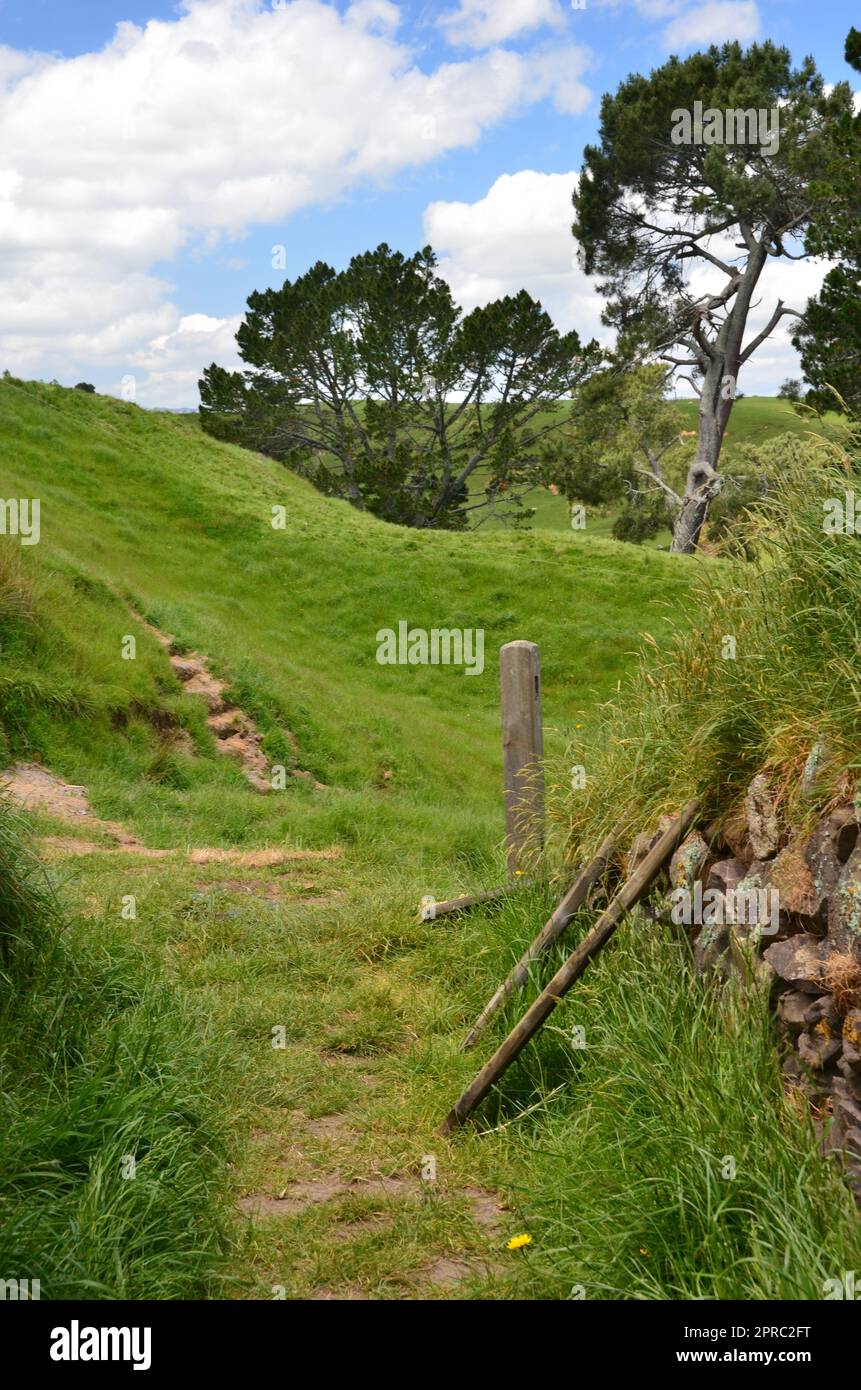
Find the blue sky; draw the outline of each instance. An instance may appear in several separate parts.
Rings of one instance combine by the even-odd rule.
[[[337,265],[383,240],[408,252],[431,240],[458,299],[467,307],[526,284],[563,327],[599,333],[600,299],[572,260],[569,198],[584,144],[595,137],[600,96],[627,76],[714,41],[768,37],[787,45],[797,60],[810,51],[829,82],[853,78],[842,57],[845,34],[858,15],[847,0],[585,0],[445,0],[397,4],[385,0],[189,0],[182,5],[153,0],[0,0],[0,366],[23,376],[92,381],[103,390],[130,391],[145,405],[195,405],[198,372],[212,359],[234,366],[233,335],[250,290],[297,275],[319,258]],[[786,328],[750,363],[743,390],[771,391],[796,367]],[[802,299],[819,287],[823,266],[775,266],[764,288],[764,318],[778,294]]]

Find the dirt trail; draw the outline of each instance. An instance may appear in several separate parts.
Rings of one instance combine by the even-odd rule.
[[[228,684],[211,673],[204,658],[198,652],[180,653],[175,647],[175,639],[135,613],[137,619],[167,651],[171,666],[189,694],[202,697],[207,709],[207,724],[215,736],[218,753],[238,759],[249,783],[259,792],[268,794],[273,788],[270,765],[263,750],[261,737],[250,717],[239,708],[228,703],[224,694]],[[322,790],[324,785],[314,780],[309,772],[296,768],[287,770],[287,775],[312,782],[315,789]],[[294,736],[288,731],[287,736],[298,757],[298,747]]]
[[[2,774],[2,785],[10,798],[25,809],[41,811],[60,820],[76,823],[103,834],[124,852],[160,857],[172,852],[167,850],[150,850],[120,823],[101,819],[92,812],[85,786],[66,783],[39,764],[31,763],[18,763]],[[82,844],[88,843],[70,838],[63,843]],[[97,850],[104,847],[94,844],[89,848]]]
[[[373,1278],[348,1273],[368,1238],[392,1242],[393,1255],[399,1250],[403,1225],[432,1223],[450,1212],[455,1233],[471,1226],[474,1236],[434,1239],[412,1259],[401,1263],[383,1297],[408,1298],[461,1297],[475,1286],[505,1289],[511,1268],[502,1245],[510,1217],[499,1195],[482,1187],[423,1180],[416,1171],[387,1169],[373,1155],[356,1153],[381,1082],[356,1055],[319,1053],[322,1092],[336,1084],[323,1076],[330,1069],[352,1078],[351,1107],[313,1118],[296,1109],[272,1112],[269,1129],[252,1131],[246,1182],[240,1181],[236,1219],[270,1235],[271,1251],[290,1249],[291,1230],[311,1212],[319,1213],[321,1225],[307,1252],[309,1260],[323,1260],[326,1272],[312,1273],[304,1296],[317,1300],[366,1299],[381,1296]],[[314,850],[194,848],[149,849],[120,823],[95,816],[84,786],[67,783],[36,763],[19,763],[0,778],[14,802],[100,836],[100,841],[60,835],[44,837],[40,847],[47,858],[86,855],[137,855],[140,875],[150,874],[149,860],[172,859],[177,866],[202,866],[209,873],[189,883],[191,902],[202,902],[213,922],[246,915],[249,903],[257,909],[330,908],[346,895],[326,877],[319,881],[311,865],[299,881],[293,874],[273,879],[226,877],[247,870],[266,870],[293,863],[325,863],[342,858],[341,847]],[[262,1254],[255,1273],[265,1289],[270,1261]],[[190,947],[183,941],[176,948],[180,960]],[[269,1253],[276,1269],[285,1256]],[[91,906],[101,911],[99,894]]]
[[[342,857],[340,847],[312,850],[291,850],[272,848],[249,850],[212,847],[161,849],[149,848],[120,823],[99,818],[93,812],[84,786],[67,783],[37,763],[18,763],[0,775],[0,787],[23,809],[40,811],[57,819],[85,827],[90,831],[102,834],[112,843],[106,844],[71,836],[45,836],[41,841],[42,850],[49,855],[131,854],[152,860],[180,856],[192,864],[230,863],[245,868],[265,868],[296,861],[315,860],[332,860]]]
[[[381,1233],[392,1227],[399,1216],[410,1212],[414,1220],[421,1210],[460,1199],[478,1232],[483,1250],[435,1253],[429,1250],[415,1268],[402,1274],[402,1297],[413,1296],[408,1290],[428,1290],[424,1297],[438,1297],[436,1290],[454,1290],[466,1280],[505,1277],[509,1271],[502,1257],[502,1238],[510,1217],[499,1194],[473,1185],[450,1189],[407,1172],[388,1174],[379,1171],[347,1179],[319,1162],[306,1165],[306,1173],[284,1183],[278,1172],[287,1154],[301,1155],[306,1136],[322,1139],[336,1148],[345,1140],[342,1152],[349,1162],[349,1141],[362,1117],[357,1114],[331,1114],[315,1120],[293,1110],[287,1135],[259,1129],[252,1134],[253,1144],[272,1154],[270,1189],[248,1191],[235,1202],[238,1215],[255,1224],[299,1218],[310,1209],[336,1206],[335,1223],[326,1228],[322,1241],[345,1245],[370,1233]],[[307,1295],[313,1299],[366,1299],[373,1296],[356,1285],[333,1287],[318,1283]]]
[[[292,1224],[317,1211],[323,1224],[310,1252],[327,1263],[328,1274],[311,1275],[307,1296],[315,1300],[369,1299],[378,1296],[372,1279],[341,1273],[341,1250],[351,1270],[357,1243],[370,1238],[399,1242],[402,1224],[436,1220],[449,1211],[456,1231],[464,1220],[474,1233],[463,1245],[441,1237],[404,1264],[385,1297],[415,1298],[461,1297],[475,1280],[505,1287],[510,1269],[501,1246],[509,1216],[499,1195],[484,1188],[424,1181],[415,1171],[388,1171],[366,1153],[357,1163],[357,1142],[369,1119],[363,1098],[350,1110],[311,1118],[297,1110],[272,1118],[281,1133],[257,1130],[252,1134],[250,1171],[235,1205],[238,1221],[280,1233],[275,1240],[289,1242]],[[95,816],[85,786],[67,783],[37,763],[19,763],[0,775],[0,787],[19,805],[75,827],[77,834],[44,836],[40,845],[45,856],[134,855],[141,861],[172,859],[179,865],[210,866],[210,876],[193,881],[192,901],[212,899],[212,921],[243,914],[242,902],[278,909],[329,905],[346,896],[327,882],[226,878],[218,868],[265,870],[294,862],[338,860],[343,851],[338,847],[317,850],[193,848],[149,849],[121,823]],[[188,693],[203,698],[219,752],[238,758],[252,787],[270,792],[269,769],[254,722],[224,699],[226,684],[213,676],[198,653],[181,655],[172,650],[172,638],[147,623],[143,623],[168,652],[171,664]],[[343,1072],[357,1066],[363,1093],[371,1097],[380,1079],[364,1070],[358,1057],[320,1053],[321,1073],[331,1066]],[[151,873],[144,861],[136,872]],[[78,838],[81,831],[100,838]],[[291,775],[308,778],[311,774],[295,771]]]

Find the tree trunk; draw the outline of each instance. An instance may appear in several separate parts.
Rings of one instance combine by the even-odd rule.
[[[695,551],[712,502],[722,489],[724,481],[717,469],[723,438],[736,396],[738,372],[747,354],[742,354],[742,342],[752,297],[767,258],[767,242],[754,242],[752,234],[744,233],[751,253],[746,268],[738,283],[734,304],[723,321],[711,348],[699,403],[699,428],[696,456],[687,477],[683,502],[674,523],[671,551],[678,553],[691,553]]]
[[[699,413],[699,433],[696,456],[688,472],[683,501],[674,521],[671,551],[677,553],[693,553],[697,548],[701,531],[706,520],[712,500],[722,490],[723,480],[716,468],[727,416],[717,408],[717,402],[720,398],[720,379],[722,362],[712,362],[704,380]],[[720,401],[721,405],[732,403]]]
[[[683,502],[674,522],[671,551],[677,553],[692,553],[696,551],[702,527],[707,519],[711,503],[723,486],[723,478],[713,469],[701,483],[692,485],[690,476],[696,472],[702,473],[702,467],[695,463],[690,472]]]

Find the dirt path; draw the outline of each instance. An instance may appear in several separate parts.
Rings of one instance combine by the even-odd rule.
[[[107,854],[135,855],[150,860],[183,857],[190,863],[199,865],[221,863],[248,868],[264,868],[302,860],[332,860],[342,857],[340,847],[312,850],[284,850],[276,848],[249,850],[203,847],[186,849],[149,848],[120,823],[99,818],[93,813],[85,786],[67,783],[37,763],[18,763],[0,775],[0,786],[15,803],[25,810],[37,811],[105,836],[109,844],[71,836],[46,836],[41,839],[41,847],[48,856]]]
[[[135,617],[156,639],[167,652],[171,666],[189,694],[202,698],[207,708],[207,724],[215,737],[218,753],[238,759],[249,783],[258,792],[267,793],[273,790],[269,762],[263,750],[261,737],[251,718],[237,706],[230,705],[223,694],[229,685],[212,674],[205,659],[198,652],[182,653],[176,649],[175,640],[136,613]],[[295,768],[286,770],[286,775],[312,782],[315,789],[322,790],[325,786],[313,779],[309,772]],[[287,737],[298,758],[298,747],[295,737],[287,730]]]
[[[237,1116],[237,1132],[245,1131],[244,1154],[236,1171],[236,1218],[245,1297],[330,1299],[506,1297],[513,1265],[504,1243],[513,1221],[497,1194],[459,1177],[446,1158],[414,1152],[421,1143],[407,1114],[416,1099],[398,1072],[399,1047],[362,1056],[360,1004],[364,991],[379,987],[380,977],[360,935],[352,944],[342,925],[350,915],[350,877],[339,847],[315,850],[191,848],[150,850],[121,824],[94,815],[84,786],[67,783],[35,763],[18,763],[4,775],[7,792],[17,804],[101,836],[102,840],[50,835],[40,842],[49,858],[92,856],[92,877],[80,880],[86,913],[103,919],[106,904],[128,891],[130,873],[144,904],[150,883],[171,894],[176,925],[169,948],[176,968],[191,972],[199,989],[210,968],[214,976],[213,1026],[238,1026],[221,1008],[255,1009],[260,979],[278,979],[284,1003],[272,1003],[272,1016],[293,1020],[286,1050],[263,1049],[272,1067],[272,1100]],[[236,959],[248,962],[247,987],[233,1005],[221,1002],[219,954],[209,944],[224,931],[237,933]],[[340,989],[320,1020],[318,980]],[[285,962],[298,956],[320,962],[307,978]],[[146,908],[137,930],[145,931]]]
[[[424,1253],[413,1267],[400,1270],[401,1293],[394,1296],[434,1298],[454,1294],[472,1282],[505,1277],[508,1271],[502,1254],[508,1216],[497,1194],[471,1185],[452,1192],[432,1181],[410,1173],[377,1173],[346,1179],[338,1170],[320,1171],[320,1164],[309,1166],[308,1176],[295,1177],[279,1190],[256,1190],[248,1193],[237,1200],[237,1213],[258,1227],[292,1222],[299,1227],[306,1216],[326,1220],[325,1239],[331,1255],[331,1268],[336,1275],[341,1259],[348,1264],[348,1249],[392,1237],[398,1224],[403,1226],[439,1215],[445,1222],[458,1206],[460,1222],[475,1227],[475,1244],[484,1246],[483,1251]],[[268,1151],[276,1171],[270,1189],[278,1189],[277,1170],[279,1159],[289,1171],[289,1157],[307,1141],[321,1141],[335,1151],[361,1117],[354,1114],[331,1114],[314,1120],[300,1114],[292,1114],[290,1135],[256,1130],[252,1141],[259,1150]],[[309,1290],[311,1300],[367,1300],[372,1296],[357,1282],[344,1282],[329,1275]]]

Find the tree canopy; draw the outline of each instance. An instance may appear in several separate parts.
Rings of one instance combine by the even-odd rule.
[[[412,526],[463,529],[500,507],[514,519],[524,516],[523,493],[534,485],[552,438],[566,421],[565,403],[601,360],[596,344],[582,345],[576,332],[560,333],[540,304],[523,291],[463,314],[453,299],[430,246],[408,258],[384,245],[356,257],[340,272],[320,261],[297,280],[252,294],[236,339],[247,370],[232,374],[212,363],[200,382],[202,420],[206,429],[279,458],[313,479],[323,489],[385,519]]]
[[[769,258],[799,258],[807,254],[803,238],[817,205],[816,179],[833,129],[851,110],[851,91],[845,82],[827,93],[811,58],[794,70],[788,51],[768,42],[745,49],[735,42],[681,59],[674,57],[647,77],[632,75],[602,101],[599,145],[587,146],[575,201],[574,231],[585,271],[604,277],[601,289],[610,298],[604,320],[618,329],[620,350],[634,361],[656,356],[687,373],[700,398],[698,442],[674,528],[673,549],[693,550],[712,501],[723,485],[717,464],[741,369],[786,315],[802,312],[778,301],[763,330],[746,340],[747,323],[757,285]],[[755,118],[741,125],[746,138],[738,141],[739,122],[729,114]],[[688,140],[680,117],[693,113]]]
[[[820,295],[808,302],[804,322],[792,340],[800,352],[805,376],[811,387],[807,402],[824,409],[839,409],[843,403],[852,413],[861,413],[861,115],[846,111],[830,130],[822,169],[816,184],[817,210],[807,231],[807,245],[812,252],[839,260],[839,264],[827,273]],[[847,63],[861,72],[861,33],[853,27],[846,40],[845,55]]]

